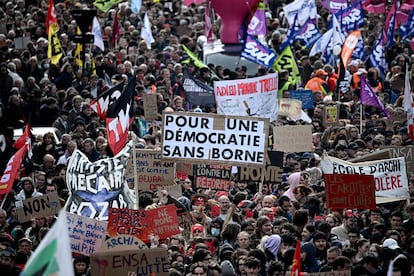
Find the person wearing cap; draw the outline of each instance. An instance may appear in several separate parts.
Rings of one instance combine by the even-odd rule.
[[[348,150],[347,150],[349,158],[351,159],[356,157],[356,152],[358,151],[359,147],[357,143],[353,142],[352,142],[348,144]]]
[[[333,227],[331,230],[331,234],[335,235],[337,236],[339,241],[341,241],[343,245],[345,242],[349,242],[348,236],[348,232],[352,229],[355,229],[357,226],[357,221],[359,214],[355,211],[349,209],[343,212],[343,221],[341,225],[339,226]]]
[[[322,94],[323,98],[332,93],[326,81],[326,79],[328,75],[328,73],[322,69],[318,69],[314,74],[314,77],[312,78],[306,83],[305,88],[308,89],[312,90],[312,92],[322,92]]]
[[[20,275],[21,271],[21,269],[16,266],[15,263],[16,256],[16,252],[13,248],[9,247],[6,247],[0,251],[0,274],[3,275],[12,276],[16,276]]]

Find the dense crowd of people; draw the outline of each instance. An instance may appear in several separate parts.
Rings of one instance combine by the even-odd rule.
[[[337,94],[338,69],[317,56],[309,56],[309,50],[298,43],[292,45],[301,75],[300,85],[290,82],[288,71],[280,71],[278,97],[289,97],[289,91],[303,87],[313,91],[314,108],[305,111],[311,119],[314,152],[285,153],[282,183],[262,183],[239,181],[237,173],[232,176],[232,188],[228,191],[199,190],[192,175],[175,181],[182,186],[182,196],[178,199],[192,216],[191,235],[177,235],[165,240],[153,239],[150,246],[168,248],[171,275],[285,275],[292,267],[296,243],[301,242],[301,272],[352,271],[352,275],[386,275],[391,262],[394,270],[409,276],[414,270],[414,204],[407,200],[378,205],[375,210],[332,210],[326,208],[323,175],[319,165],[323,152],[344,160],[350,160],[389,146],[399,147],[412,145],[407,128],[403,100],[405,69],[408,65],[411,82],[414,61],[409,42],[400,41],[387,50],[388,71],[385,78],[381,79],[377,68],[370,67],[369,62],[353,59],[347,68],[350,78],[350,92]],[[105,50],[87,44],[84,65],[75,54],[77,45],[74,41],[78,26],[69,11],[76,9],[95,9],[92,1],[54,0],[59,27],[59,38],[64,54],[58,64],[52,64],[47,56],[48,42],[45,23],[48,1],[11,0],[0,2],[0,126],[4,139],[1,143],[0,168],[2,172],[13,153],[14,130],[29,124],[33,127],[55,127],[57,132],[33,137],[33,155],[30,163],[22,167],[12,191],[3,198],[0,211],[0,272],[4,275],[18,275],[55,220],[55,217],[39,218],[27,223],[20,223],[16,211],[16,205],[23,200],[57,191],[63,207],[68,197],[65,174],[69,159],[76,149],[81,150],[92,162],[112,156],[106,135],[105,123],[89,105],[112,85],[137,77],[134,108],[136,118],[144,119],[143,93],[156,92],[159,113],[173,111],[215,112],[214,106],[195,106],[187,101],[183,81],[185,69],[203,83],[212,86],[214,81],[239,79],[267,74],[272,71],[257,65],[257,72],[248,72],[244,66],[225,67],[221,64],[208,64],[208,68],[198,68],[182,48],[183,44],[201,58],[206,38],[204,32],[205,5],[185,5],[180,1],[145,1],[139,14],[134,13],[126,2],[106,13],[98,10],[97,17],[101,26]],[[281,9],[288,1],[269,1],[269,10],[266,14],[269,46],[277,53],[289,27]],[[135,120],[130,129],[131,136],[141,148],[160,149],[161,129],[152,127],[143,131]],[[360,105],[360,80],[363,74],[392,116],[389,120],[379,108]],[[372,49],[381,26],[375,17],[366,14],[366,25],[362,28],[366,54]],[[150,208],[164,203],[159,192],[143,192],[138,195],[141,208]],[[149,49],[140,35],[145,12],[149,15],[155,40]],[[90,264],[88,256],[74,256],[73,263],[76,275],[89,275]],[[339,103],[338,124],[327,126],[325,118],[325,107],[334,103]],[[319,5],[317,23],[321,32],[326,31],[330,18],[329,12]],[[280,116],[276,124],[292,125],[309,123]],[[414,197],[414,172],[408,172],[410,197]],[[219,35],[220,17],[213,19],[214,32]],[[114,25],[114,17],[119,21],[119,37]],[[219,207],[219,213],[212,212]]]

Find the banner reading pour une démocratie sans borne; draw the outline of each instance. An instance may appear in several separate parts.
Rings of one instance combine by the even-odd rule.
[[[404,157],[371,161],[356,163],[347,162],[337,158],[329,156],[324,156],[321,162],[323,173],[332,174],[350,174],[373,175],[375,180],[375,193],[376,197],[395,198],[400,198],[404,199],[409,197],[408,186],[408,181],[406,169],[406,163]]]

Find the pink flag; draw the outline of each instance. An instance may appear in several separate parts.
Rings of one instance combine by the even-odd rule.
[[[386,1],[384,0],[366,0],[362,5],[364,10],[368,11],[368,12],[377,14],[381,14],[385,13],[386,9]]]

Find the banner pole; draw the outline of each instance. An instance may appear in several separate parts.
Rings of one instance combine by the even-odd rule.
[[[135,140],[134,138],[132,139],[133,143],[132,153],[133,155],[133,162],[134,180],[134,188],[136,200],[134,205],[135,209],[139,209],[139,196],[138,179],[137,166],[136,149]]]

